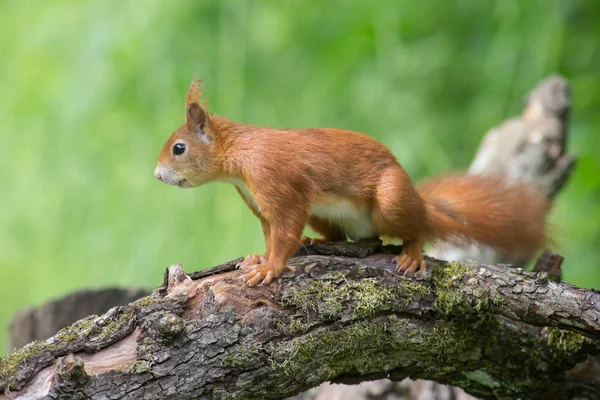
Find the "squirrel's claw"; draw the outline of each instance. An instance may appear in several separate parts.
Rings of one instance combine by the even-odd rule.
[[[271,283],[279,274],[274,271],[272,267],[265,262],[264,264],[260,264],[249,266],[244,267],[244,270],[249,270],[238,279],[242,280],[247,285],[251,287],[258,285],[260,282],[260,285],[267,285]]]
[[[266,264],[267,262],[266,258],[263,256],[256,254],[251,254],[246,257],[241,261],[236,264],[236,268],[239,269],[243,269],[247,267],[259,264]]]
[[[273,271],[268,271],[265,278],[263,280],[260,284],[261,285],[267,285],[271,283],[274,277]]]
[[[428,268],[427,264],[424,259],[418,260],[414,260],[406,254],[401,254],[401,255],[394,257],[392,261],[394,263],[397,265],[396,270],[399,273],[403,275],[411,275],[417,272],[425,273],[428,272]]]
[[[255,271],[251,271],[243,276],[243,281],[244,279],[245,284],[251,287],[255,286],[265,278],[266,279],[260,271],[254,270]]]

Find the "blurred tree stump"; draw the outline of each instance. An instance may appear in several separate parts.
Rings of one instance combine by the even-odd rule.
[[[93,314],[103,314],[113,307],[127,304],[149,294],[147,290],[135,289],[106,288],[106,289],[80,291],[66,296],[57,300],[49,302],[42,307],[26,309],[16,314],[11,323],[10,328],[8,351],[22,347],[33,340],[43,340],[49,338],[62,329],[80,319]]]

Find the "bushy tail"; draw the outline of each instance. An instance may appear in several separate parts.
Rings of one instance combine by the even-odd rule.
[[[541,196],[524,184],[507,184],[502,178],[480,175],[456,175],[422,182],[416,188],[424,200],[427,208],[429,232],[432,238],[459,243],[467,239],[487,245],[506,255],[510,254],[528,258],[548,242],[545,218],[551,205]]]

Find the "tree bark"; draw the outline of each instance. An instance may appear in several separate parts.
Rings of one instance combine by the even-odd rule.
[[[600,293],[549,280],[546,272],[532,273],[497,266],[436,262],[432,275],[407,278],[396,275],[391,259],[400,248],[373,242],[309,245],[289,263],[290,271],[268,287],[247,288],[237,279],[241,273],[233,267],[238,260],[204,271],[186,275],[179,264],[171,267],[165,275],[165,284],[150,296],[111,310],[101,317],[89,316],[42,342],[35,342],[3,359],[0,366],[0,388],[5,394],[0,399],[139,399],[286,398],[326,381],[356,383],[386,377],[395,382],[410,376],[455,385],[481,398],[598,398],[600,387],[596,366],[588,360],[600,354]]]

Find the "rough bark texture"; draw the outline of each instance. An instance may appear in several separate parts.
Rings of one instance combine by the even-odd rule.
[[[547,273],[529,273],[500,266],[481,266],[467,263],[437,264],[431,276],[410,279],[396,275],[390,262],[398,247],[382,247],[378,241],[353,244],[311,245],[304,250],[311,255],[299,255],[290,262],[291,271],[269,287],[246,288],[237,278],[241,273],[233,268],[235,261],[210,270],[187,275],[179,265],[171,266],[164,285],[151,296],[112,310],[100,317],[90,315],[44,342],[34,342],[3,360],[0,366],[0,387],[5,393],[0,399],[77,398],[111,399],[284,398],[328,381],[353,383],[382,378],[398,381],[410,376],[456,385],[482,398],[598,398],[599,384],[586,361],[600,353],[600,293],[549,280]]]

